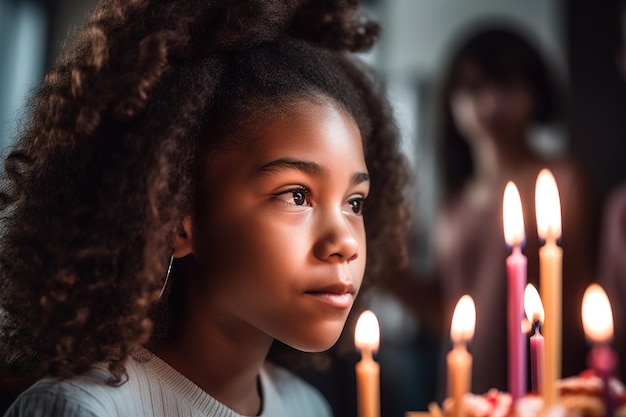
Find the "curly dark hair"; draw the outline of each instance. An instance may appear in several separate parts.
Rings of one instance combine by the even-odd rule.
[[[454,46],[450,54],[449,63],[442,79],[437,105],[437,136],[442,162],[444,192],[448,195],[456,193],[473,173],[474,169],[468,144],[456,127],[451,111],[450,104],[453,95],[465,82],[463,70],[466,64],[470,64],[476,68],[489,80],[497,84],[504,84],[512,81],[521,82],[527,85],[535,99],[534,122],[541,125],[552,123],[559,118],[560,104],[558,100],[560,88],[548,64],[534,45],[526,36],[526,31],[514,22],[502,21],[497,23],[486,21],[475,24],[481,29],[472,28],[458,37],[461,41]]]
[[[199,171],[209,153],[232,145],[237,132],[264,120],[270,113],[284,111],[299,99],[329,98],[353,115],[361,131],[372,188],[365,216],[368,249],[367,280],[373,281],[398,270],[406,258],[405,237],[409,213],[405,191],[408,175],[387,104],[372,73],[349,53],[368,49],[378,36],[378,26],[358,13],[358,0],[109,0],[98,6],[50,71],[30,103],[26,126],[6,159],[1,199],[0,286],[2,372],[16,374],[35,371],[63,378],[83,372],[96,362],[107,362],[114,384],[123,381],[125,359],[136,346],[149,342],[153,331],[155,305],[168,304],[168,297],[158,301],[172,249],[172,239],[184,214],[192,212],[197,202]]]

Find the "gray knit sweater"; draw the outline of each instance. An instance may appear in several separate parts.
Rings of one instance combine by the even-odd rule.
[[[99,366],[87,374],[66,380],[44,379],[35,384],[21,395],[6,413],[4,417],[142,417],[146,416],[163,417],[243,417],[209,395],[158,357],[143,348],[126,363],[129,380],[118,388],[107,385],[108,372]],[[330,408],[319,392],[286,370],[267,364],[260,373],[263,401],[263,409],[260,415],[264,417],[331,417]]]

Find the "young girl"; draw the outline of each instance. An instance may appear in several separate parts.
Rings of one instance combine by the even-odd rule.
[[[403,187],[407,176],[387,108],[364,69],[347,53],[371,47],[378,27],[360,16],[355,1],[299,1],[118,0],[101,4],[45,79],[30,108],[27,128],[6,159],[7,178],[2,196],[1,289],[3,366],[5,374],[46,376],[19,397],[6,416],[326,416],[331,412],[321,395],[287,371],[264,362],[274,339],[302,351],[328,350],[339,337],[367,269],[368,279],[395,272],[402,261],[407,212]]]

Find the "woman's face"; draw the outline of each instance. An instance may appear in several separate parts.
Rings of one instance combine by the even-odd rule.
[[[460,81],[453,93],[451,99],[451,109],[454,121],[459,132],[470,142],[489,140],[506,145],[512,141],[524,138],[532,120],[534,111],[534,97],[530,88],[523,80],[497,81],[490,79],[474,65],[466,64],[461,67]]]
[[[223,151],[210,158],[205,176],[204,206],[193,222],[193,253],[206,282],[201,295],[208,320],[242,332],[260,332],[301,350],[320,351],[331,347],[339,337],[363,278],[366,258],[366,239],[361,209],[369,190],[369,177],[364,157],[360,132],[353,118],[334,105],[300,101],[284,114],[258,126],[246,139],[251,144],[243,149]]]

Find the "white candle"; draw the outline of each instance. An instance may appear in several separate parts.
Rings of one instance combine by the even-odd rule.
[[[447,356],[448,378],[448,396],[453,399],[453,417],[460,417],[465,414],[463,401],[465,394],[471,391],[472,357],[466,349],[466,343],[473,337],[475,326],[476,314],[474,301],[469,295],[465,295],[459,299],[454,311],[451,326],[451,336],[454,346]]]
[[[362,357],[356,366],[357,392],[357,405],[359,417],[380,417],[380,386],[379,365],[373,358],[373,352],[377,351],[379,346],[380,331],[378,322],[374,312],[367,310],[362,313],[357,321],[355,332],[355,345],[361,352]]]
[[[545,408],[555,405],[557,398],[556,381],[561,378],[562,324],[562,250],[555,242],[561,237],[561,210],[558,189],[553,175],[545,168],[538,174],[535,199],[538,234],[541,239],[545,240],[545,244],[539,249],[540,271],[540,292],[545,310],[545,319],[543,327],[543,334],[545,338],[545,357],[542,389]]]

